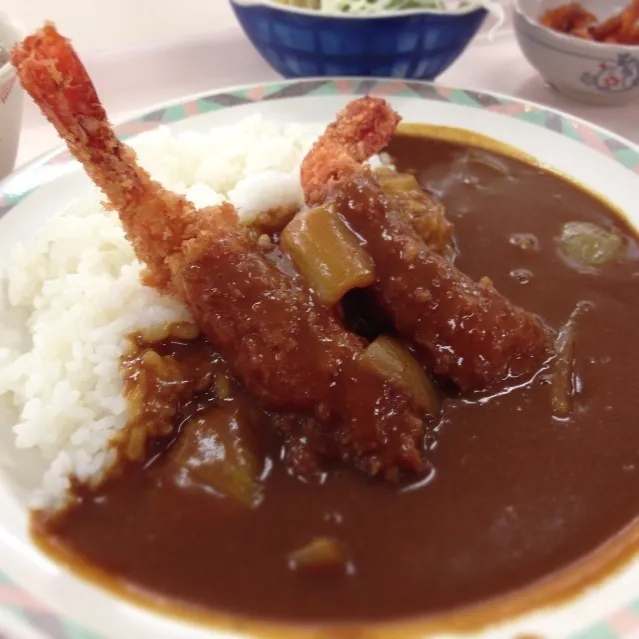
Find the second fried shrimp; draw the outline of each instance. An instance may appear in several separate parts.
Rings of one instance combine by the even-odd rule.
[[[386,146],[394,133],[401,118],[389,107],[385,101],[378,98],[365,97],[350,102],[326,130],[302,164],[301,171],[301,179],[305,194],[306,202],[310,205],[322,204],[331,183],[357,170],[359,164],[365,161]]]
[[[333,209],[343,216],[354,231],[365,240],[367,250],[376,264],[385,265],[377,269],[378,279],[372,290],[376,300],[390,318],[400,335],[418,345],[433,373],[452,379],[462,390],[483,389],[503,382],[531,375],[538,370],[550,354],[549,336],[540,320],[500,295],[488,281],[475,282],[461,272],[444,257],[429,248],[417,234],[395,202],[385,195],[372,174],[363,171],[334,185],[332,195]]]
[[[370,155],[381,151],[394,132],[393,126],[399,119],[384,100],[364,97],[348,105],[318,141],[302,163],[302,180],[308,202],[315,204],[324,195],[335,213],[341,215],[364,243],[376,266],[377,280],[371,290],[377,302],[386,312],[398,332],[421,349],[430,367],[436,374],[451,378],[461,389],[481,389],[501,383],[508,379],[533,374],[550,355],[550,343],[547,330],[539,319],[508,301],[487,282],[474,282],[438,253],[440,233],[425,237],[415,226],[410,213],[404,209],[408,204],[408,200],[387,195],[375,174],[363,162],[365,152]],[[384,123],[378,136],[372,137],[367,133],[380,122]],[[449,224],[442,215],[440,223],[444,231],[449,231]],[[316,177],[320,175],[327,185],[319,187]]]

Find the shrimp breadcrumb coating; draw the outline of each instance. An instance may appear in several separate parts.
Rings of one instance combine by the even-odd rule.
[[[307,203],[315,205],[325,200],[361,239],[376,265],[377,280],[373,290],[376,301],[386,313],[401,336],[412,342],[420,349],[432,372],[452,379],[462,390],[482,389],[536,373],[552,352],[549,332],[540,319],[515,305],[498,293],[489,281],[473,282],[441,254],[441,237],[449,237],[450,227],[439,209],[431,209],[433,228],[442,230],[432,234],[432,240],[419,231],[403,207],[402,199],[388,197],[376,176],[363,161],[373,154],[381,151],[393,135],[399,117],[385,100],[367,97],[351,102],[327,129],[303,161],[301,173]]]

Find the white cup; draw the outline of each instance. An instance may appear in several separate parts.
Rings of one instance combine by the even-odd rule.
[[[0,178],[4,177],[13,170],[17,153],[22,115],[23,91],[12,65],[8,62],[0,68]],[[4,13],[0,11],[0,45],[8,51],[23,38],[23,31]]]

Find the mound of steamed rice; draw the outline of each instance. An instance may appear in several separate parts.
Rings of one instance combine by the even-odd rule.
[[[125,336],[132,331],[172,321],[188,319],[188,312],[182,305],[139,283],[141,265],[137,262],[116,215],[102,209],[100,193],[95,189],[49,222],[29,245],[16,245],[4,274],[8,306],[25,312],[26,347],[0,347],[0,396],[9,395],[20,416],[13,429],[16,447],[37,449],[46,460],[48,467],[33,505],[50,508],[62,502],[73,475],[85,483],[99,479],[115,458],[108,442],[127,421],[127,410],[118,363],[126,345]],[[244,222],[248,222],[258,213],[280,205],[302,205],[298,166],[318,132],[318,128],[267,122],[253,116],[233,126],[215,128],[207,136],[191,132],[174,135],[166,128],[141,135],[135,142],[141,164],[166,187],[183,193],[199,207],[214,205],[227,198],[236,205]]]

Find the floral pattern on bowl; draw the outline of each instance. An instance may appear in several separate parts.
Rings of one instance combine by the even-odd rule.
[[[609,63],[603,62],[599,64],[599,69],[595,72],[584,72],[581,77],[582,82],[587,86],[594,87],[602,92],[617,93],[623,93],[631,91],[639,86],[639,58],[633,56],[627,53],[619,54],[616,63]]]

